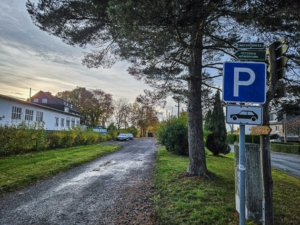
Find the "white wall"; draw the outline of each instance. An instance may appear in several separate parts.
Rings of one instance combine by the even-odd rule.
[[[60,130],[69,129],[66,125],[66,119],[69,118],[70,120],[70,126],[72,125],[71,122],[74,118],[76,126],[76,124],[80,125],[80,118],[76,116],[58,111],[46,108],[47,107],[40,107],[30,103],[24,102],[20,100],[16,100],[16,101],[8,99],[5,99],[0,97],[0,118],[1,118],[0,122],[0,126],[8,125],[17,124],[21,123],[23,121],[27,122],[32,123],[36,122],[36,117],[37,111],[43,112],[43,116],[44,128],[46,130]],[[12,110],[13,106],[22,108],[21,109],[21,120],[12,119]],[[26,109],[33,110],[33,120],[31,121],[25,120],[25,111]],[[59,117],[58,126],[55,125],[55,120],[56,116],[58,119]],[[64,126],[61,126],[61,118],[64,118]],[[5,118],[2,118],[4,116]]]

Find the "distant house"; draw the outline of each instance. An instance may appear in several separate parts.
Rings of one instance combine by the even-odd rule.
[[[270,134],[271,135],[277,134],[279,136],[284,136],[283,121],[283,112],[279,110],[274,110],[269,113],[269,117],[270,127],[272,130]]]
[[[45,130],[67,130],[67,129],[75,126],[80,125],[80,115],[78,111],[74,108],[72,104],[59,98],[53,96],[48,92],[41,91],[36,94],[26,101],[12,97],[3,95],[0,94],[0,126],[9,125],[15,124],[15,125],[19,124],[23,122],[30,124],[37,122],[43,122]]]
[[[49,92],[47,92],[39,91],[39,92],[27,100],[29,102],[33,102],[33,103],[48,107],[69,113],[75,115],[80,115],[78,111],[75,109],[73,104],[62,99],[54,96]]]
[[[284,115],[284,112],[280,109],[276,110],[274,110],[269,113],[269,118],[270,128],[272,129],[270,135],[272,140],[273,139],[279,139],[282,141],[284,140],[284,136],[286,135],[287,141],[298,141],[298,136],[294,134],[288,134],[290,133],[285,134],[284,123],[285,120],[288,121],[293,119],[297,116],[291,115]]]

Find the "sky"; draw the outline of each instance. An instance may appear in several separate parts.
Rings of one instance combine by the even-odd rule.
[[[137,81],[127,73],[128,62],[124,61],[116,63],[111,69],[89,69],[81,63],[84,53],[89,51],[82,48],[70,46],[64,43],[58,38],[54,36],[50,36],[47,32],[41,30],[33,24],[25,6],[26,1],[18,0],[1,0],[0,9],[0,94],[21,98],[25,99],[29,97],[30,87],[32,95],[40,91],[49,91],[54,95],[58,92],[75,89],[77,86],[89,89],[100,89],[107,93],[112,94],[114,100],[126,98],[131,104],[139,94],[143,94],[145,89],[151,89],[142,81]],[[167,109],[171,110],[172,107],[175,107],[176,103],[171,100],[167,105]]]

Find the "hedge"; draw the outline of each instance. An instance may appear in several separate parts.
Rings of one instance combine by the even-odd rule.
[[[260,144],[260,135],[245,135],[245,142],[250,143]],[[234,144],[234,142],[239,142],[239,135],[237,134],[228,134],[227,137],[227,143],[230,144]]]
[[[43,124],[30,124],[22,123],[18,125],[10,125],[0,126],[0,156],[6,156],[14,154],[23,154],[29,152],[43,150],[47,149],[66,148],[74,146],[82,145],[86,145],[99,143],[107,140],[111,140],[112,136],[110,135],[103,136],[102,134],[95,133],[90,130],[84,131],[79,128],[75,127],[69,130],[63,131],[46,132],[43,128]]]
[[[271,143],[270,148],[272,150],[276,152],[288,153],[293,154],[300,154],[300,145],[281,144],[275,143]]]

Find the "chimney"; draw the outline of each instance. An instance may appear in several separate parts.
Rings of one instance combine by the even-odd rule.
[[[29,102],[31,102],[31,89],[30,87],[29,98]]]

